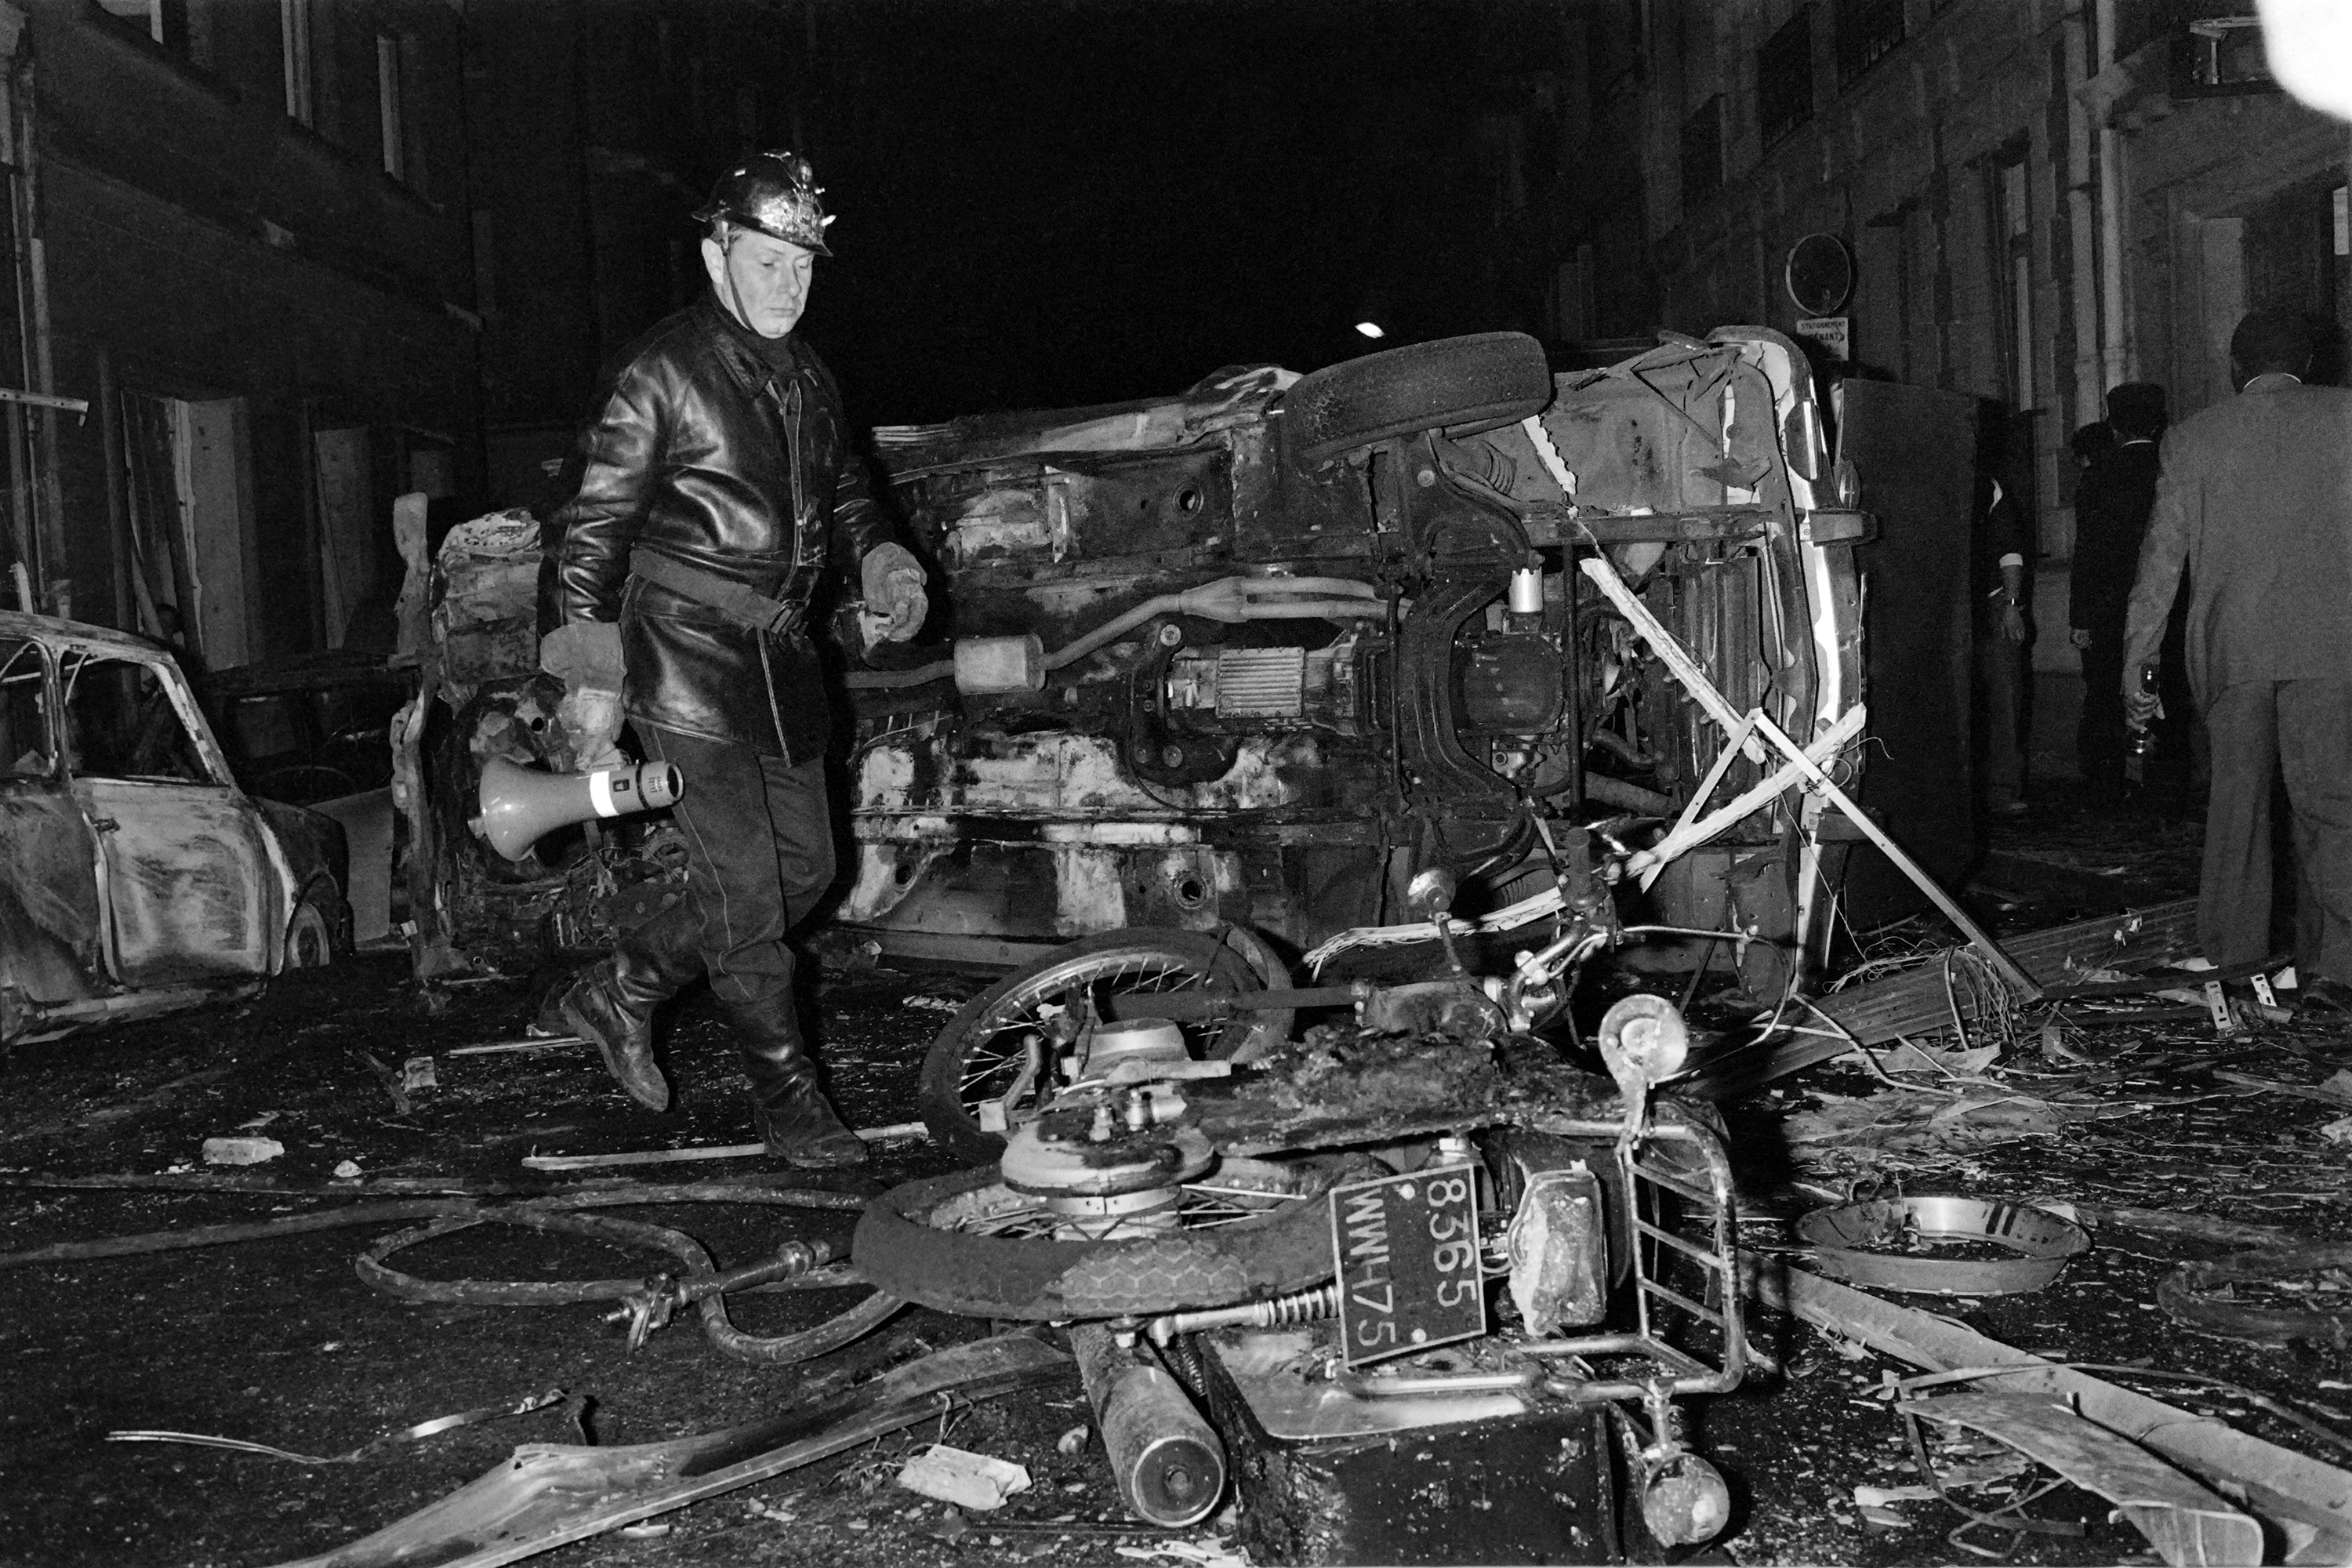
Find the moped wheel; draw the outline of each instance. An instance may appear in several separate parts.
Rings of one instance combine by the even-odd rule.
[[[1408,432],[1438,428],[1466,435],[1519,420],[1549,405],[1555,389],[1541,343],[1525,334],[1507,331],[1453,337],[1368,354],[1307,374],[1289,389],[1281,404],[1286,443],[1307,465],[1318,464],[1347,450]]]
[[[918,1110],[938,1144],[969,1162],[992,1162],[1003,1152],[1003,1136],[982,1129],[978,1107],[1012,1095],[1030,1059],[1030,1041],[1048,1039],[1052,1020],[1081,1003],[1098,1018],[1150,1016],[1149,995],[1217,986],[1234,991],[1287,988],[1292,982],[1286,968],[1260,940],[1239,927],[1216,931],[1137,930],[1084,938],[1010,974],[964,1005],[936,1037],[919,1076]],[[1254,1057],[1278,1046],[1288,1037],[1293,1014],[1279,1010],[1181,1024],[1196,1058]],[[1006,1109],[1017,1120],[1051,1095],[1050,1073],[1044,1073]]]
[[[956,1314],[1051,1321],[1221,1307],[1307,1289],[1330,1279],[1331,1238],[1324,1196],[1334,1185],[1381,1173],[1370,1160],[1352,1155],[1289,1162],[1228,1159],[1198,1181],[1184,1184],[1175,1226],[1140,1236],[1073,1234],[1073,1221],[1048,1210],[1043,1200],[1007,1188],[992,1165],[903,1184],[870,1203],[853,1240],[852,1255],[860,1276],[883,1291]]]

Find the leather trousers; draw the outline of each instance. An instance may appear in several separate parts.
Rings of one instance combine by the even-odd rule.
[[[705,971],[733,1026],[746,1075],[762,1103],[814,1082],[814,1066],[798,1022],[794,994],[795,958],[785,940],[790,930],[813,911],[834,879],[835,855],[823,761],[790,765],[744,746],[641,725],[638,731],[650,758],[677,765],[686,784],[675,813],[688,848],[687,897],[623,936],[614,951],[616,983],[625,1006],[649,1008]]]

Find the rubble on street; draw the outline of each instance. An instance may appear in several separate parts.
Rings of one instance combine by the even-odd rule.
[[[1117,1430],[1045,1324],[988,1352],[987,1321],[920,1310],[786,1367],[737,1355],[833,1324],[863,1295],[840,1260],[867,1191],[957,1163],[922,1139],[880,1141],[875,1181],[772,1173],[707,1104],[659,1118],[600,1096],[593,1057],[574,1046],[483,1054],[529,1017],[531,977],[457,989],[428,1012],[394,965],[365,960],[286,984],[223,1020],[161,1020],[82,1039],[77,1056],[24,1063],[5,1127],[0,1272],[22,1394],[9,1418],[10,1528],[121,1562],[389,1563],[436,1539],[472,1542],[449,1562],[625,1561],[649,1539],[747,1561],[1314,1561],[1312,1542],[1252,1525],[1238,1475],[1188,1524],[1155,1524],[1103,1450]],[[2326,1560],[2352,1536],[2351,1253],[2334,1215],[2352,1195],[2336,1142],[2352,1030],[2231,979],[2217,1021],[2162,899],[2138,911],[2001,933],[2021,962],[2068,947],[2032,1005],[1979,1007],[1931,921],[1895,928],[1818,1006],[1815,1030],[1748,1049],[1728,989],[1696,1006],[1725,1084],[1744,1058],[1819,1044],[1818,1060],[1724,1091],[1753,1364],[1738,1392],[1692,1402],[1688,1430],[1740,1482],[1745,1500],[1715,1549],[1731,1562],[1934,1562],[1973,1548],[2039,1562]],[[856,1121],[890,1130],[930,1021],[901,998],[940,994],[943,979],[865,971],[828,978],[837,1086]],[[1289,1474],[1342,1515],[1387,1482],[1291,1458]],[[245,1168],[205,1163],[204,1142],[268,1138],[285,1152]],[[1892,1034],[1852,1022],[1895,1016],[1926,975],[1943,1007]],[[397,1111],[364,1058],[428,1063]],[[1479,1362],[1433,1352],[1370,1372],[1458,1378]],[[712,1049],[718,1021],[689,1009],[671,1049]],[[1534,1462],[1504,1445],[1481,1460],[1496,1474]],[[593,1481],[525,1482],[551,1464]],[[719,1158],[632,1164],[647,1152]]]

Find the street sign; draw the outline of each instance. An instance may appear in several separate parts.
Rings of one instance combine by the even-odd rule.
[[[1827,357],[1835,363],[1846,363],[1850,358],[1850,317],[1843,316],[1802,317],[1796,322],[1795,332],[1820,344]]]
[[[1335,1270],[1340,1289],[1340,1320],[1345,1363],[1350,1367],[1484,1334],[1486,1324],[1477,1218],[1475,1167],[1467,1164],[1435,1168],[1337,1187],[1329,1194]]]

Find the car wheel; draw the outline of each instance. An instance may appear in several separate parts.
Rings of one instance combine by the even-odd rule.
[[[1553,384],[1542,346],[1533,338],[1518,332],[1496,332],[1444,339],[1368,354],[1305,375],[1288,390],[1281,405],[1288,447],[1307,465],[1318,464],[1347,450],[1408,432],[1441,427],[1462,435],[1489,429],[1538,414],[1553,401]]]
[[[333,928],[326,914],[315,903],[306,900],[298,907],[289,924],[286,944],[285,968],[289,970],[325,967],[333,962],[337,952]]]
[[[1118,1016],[1112,995],[1126,996],[1129,1017],[1149,1014],[1149,994],[1195,989],[1213,983],[1235,990],[1287,989],[1292,979],[1279,960],[1254,935],[1236,927],[1219,932],[1142,930],[1111,932],[1080,940],[1007,976],[964,1005],[934,1039],[919,1077],[918,1109],[940,1146],[968,1161],[993,1161],[1003,1152],[1003,1135],[981,1128],[978,1108],[1011,1094],[1025,1070],[1031,1037],[1047,1034],[1051,1019],[1076,1005],[1103,1016]],[[1286,1040],[1294,1015],[1281,1011],[1248,1013],[1183,1026],[1190,1047],[1202,1058],[1254,1058]],[[1051,1090],[1049,1081],[1030,1088],[1026,1100],[1007,1108],[1016,1117],[1033,1114]]]

